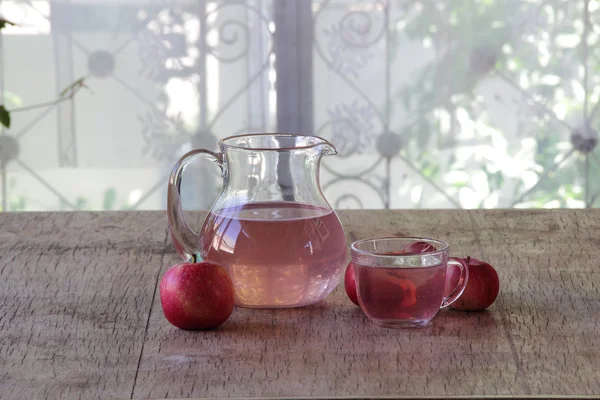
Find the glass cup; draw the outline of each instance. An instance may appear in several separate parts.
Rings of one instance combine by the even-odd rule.
[[[449,245],[442,241],[432,239],[416,238],[391,237],[360,240],[350,245],[360,307],[369,319],[380,326],[393,328],[420,327],[427,325],[440,309],[449,306],[464,292],[468,279],[468,265],[464,262],[449,258]],[[460,279],[448,296],[445,296],[446,271],[451,264],[460,267]],[[415,249],[424,251],[415,253]],[[420,246],[415,242],[423,242]]]

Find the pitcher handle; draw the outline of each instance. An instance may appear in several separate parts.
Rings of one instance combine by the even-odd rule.
[[[468,282],[469,274],[469,270],[468,263],[461,259],[455,257],[451,257],[447,263],[449,265],[456,265],[461,269],[461,274],[456,286],[452,292],[448,296],[444,297],[441,308],[445,308],[457,300],[464,291]]]
[[[180,187],[183,173],[186,167],[195,159],[199,156],[214,162],[223,170],[223,157],[221,153],[217,153],[204,149],[196,149],[187,153],[180,158],[174,166],[169,179],[168,186],[167,212],[169,229],[173,243],[180,256],[186,261],[192,260],[195,262],[201,258],[199,252],[199,245],[200,239],[199,234],[192,230],[186,220],[182,208],[180,194]]]

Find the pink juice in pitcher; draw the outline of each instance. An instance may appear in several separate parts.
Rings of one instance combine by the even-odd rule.
[[[305,306],[322,300],[337,286],[348,260],[347,246],[343,230],[334,212],[330,209],[298,203],[286,202],[260,202],[213,210],[207,217],[200,236],[204,259],[219,264],[228,270],[236,291],[236,305],[244,307],[276,308]]]
[[[443,300],[446,271],[446,263],[438,265],[413,268],[388,268],[372,266],[362,266],[355,263],[355,270],[357,285],[357,293],[361,307],[367,316],[385,326],[390,321],[402,320],[410,322],[416,326],[426,324],[439,310]]]

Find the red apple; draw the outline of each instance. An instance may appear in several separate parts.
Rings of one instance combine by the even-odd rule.
[[[417,242],[410,243],[405,246],[404,247],[401,252],[401,254],[409,254],[418,253],[431,252],[437,250],[434,246],[429,243],[422,241],[415,241]]]
[[[345,290],[348,297],[355,305],[359,306],[355,276],[354,267],[351,261],[347,267],[345,275],[344,284]]]
[[[173,266],[165,273],[160,282],[160,295],[163,312],[167,320],[173,325],[181,329],[212,329],[224,323],[229,317],[234,309],[235,297],[232,281],[226,271],[218,265],[206,262],[198,263],[184,263]]]
[[[493,304],[499,292],[499,278],[495,269],[488,263],[471,257],[463,258],[469,267],[469,277],[467,285],[464,291],[461,295],[450,307],[457,310],[470,311],[482,310]],[[445,295],[449,294],[448,292],[454,289],[460,277],[460,269],[454,266],[448,269],[446,280]]]

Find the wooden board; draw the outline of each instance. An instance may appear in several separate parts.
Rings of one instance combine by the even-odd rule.
[[[178,261],[166,233],[165,212],[61,213],[0,214],[0,398],[6,399],[71,398],[342,397],[488,396],[492,397],[600,395],[600,265],[600,210],[395,211],[348,211],[340,213],[349,240],[374,236],[399,235],[433,236],[450,242],[452,255],[470,255],[489,260],[498,268],[502,291],[496,304],[488,312],[472,313],[444,310],[427,328],[415,330],[388,330],[373,325],[346,299],[341,285],[325,302],[307,308],[286,310],[258,310],[238,309],[221,329],[209,332],[187,332],[171,327],[162,315],[156,283],[168,266]]]
[[[489,262],[503,267],[502,295],[499,300],[503,322],[508,334],[520,374],[526,377],[520,393],[536,395],[553,394],[600,394],[600,209],[584,211],[529,211],[525,212],[503,211],[477,211],[472,213],[473,219],[480,232],[478,236],[479,246]]]
[[[131,396],[155,288],[157,275],[165,255],[166,232],[163,218],[156,214],[149,218],[133,213],[40,213],[22,214],[0,213],[0,399],[127,398]]]

